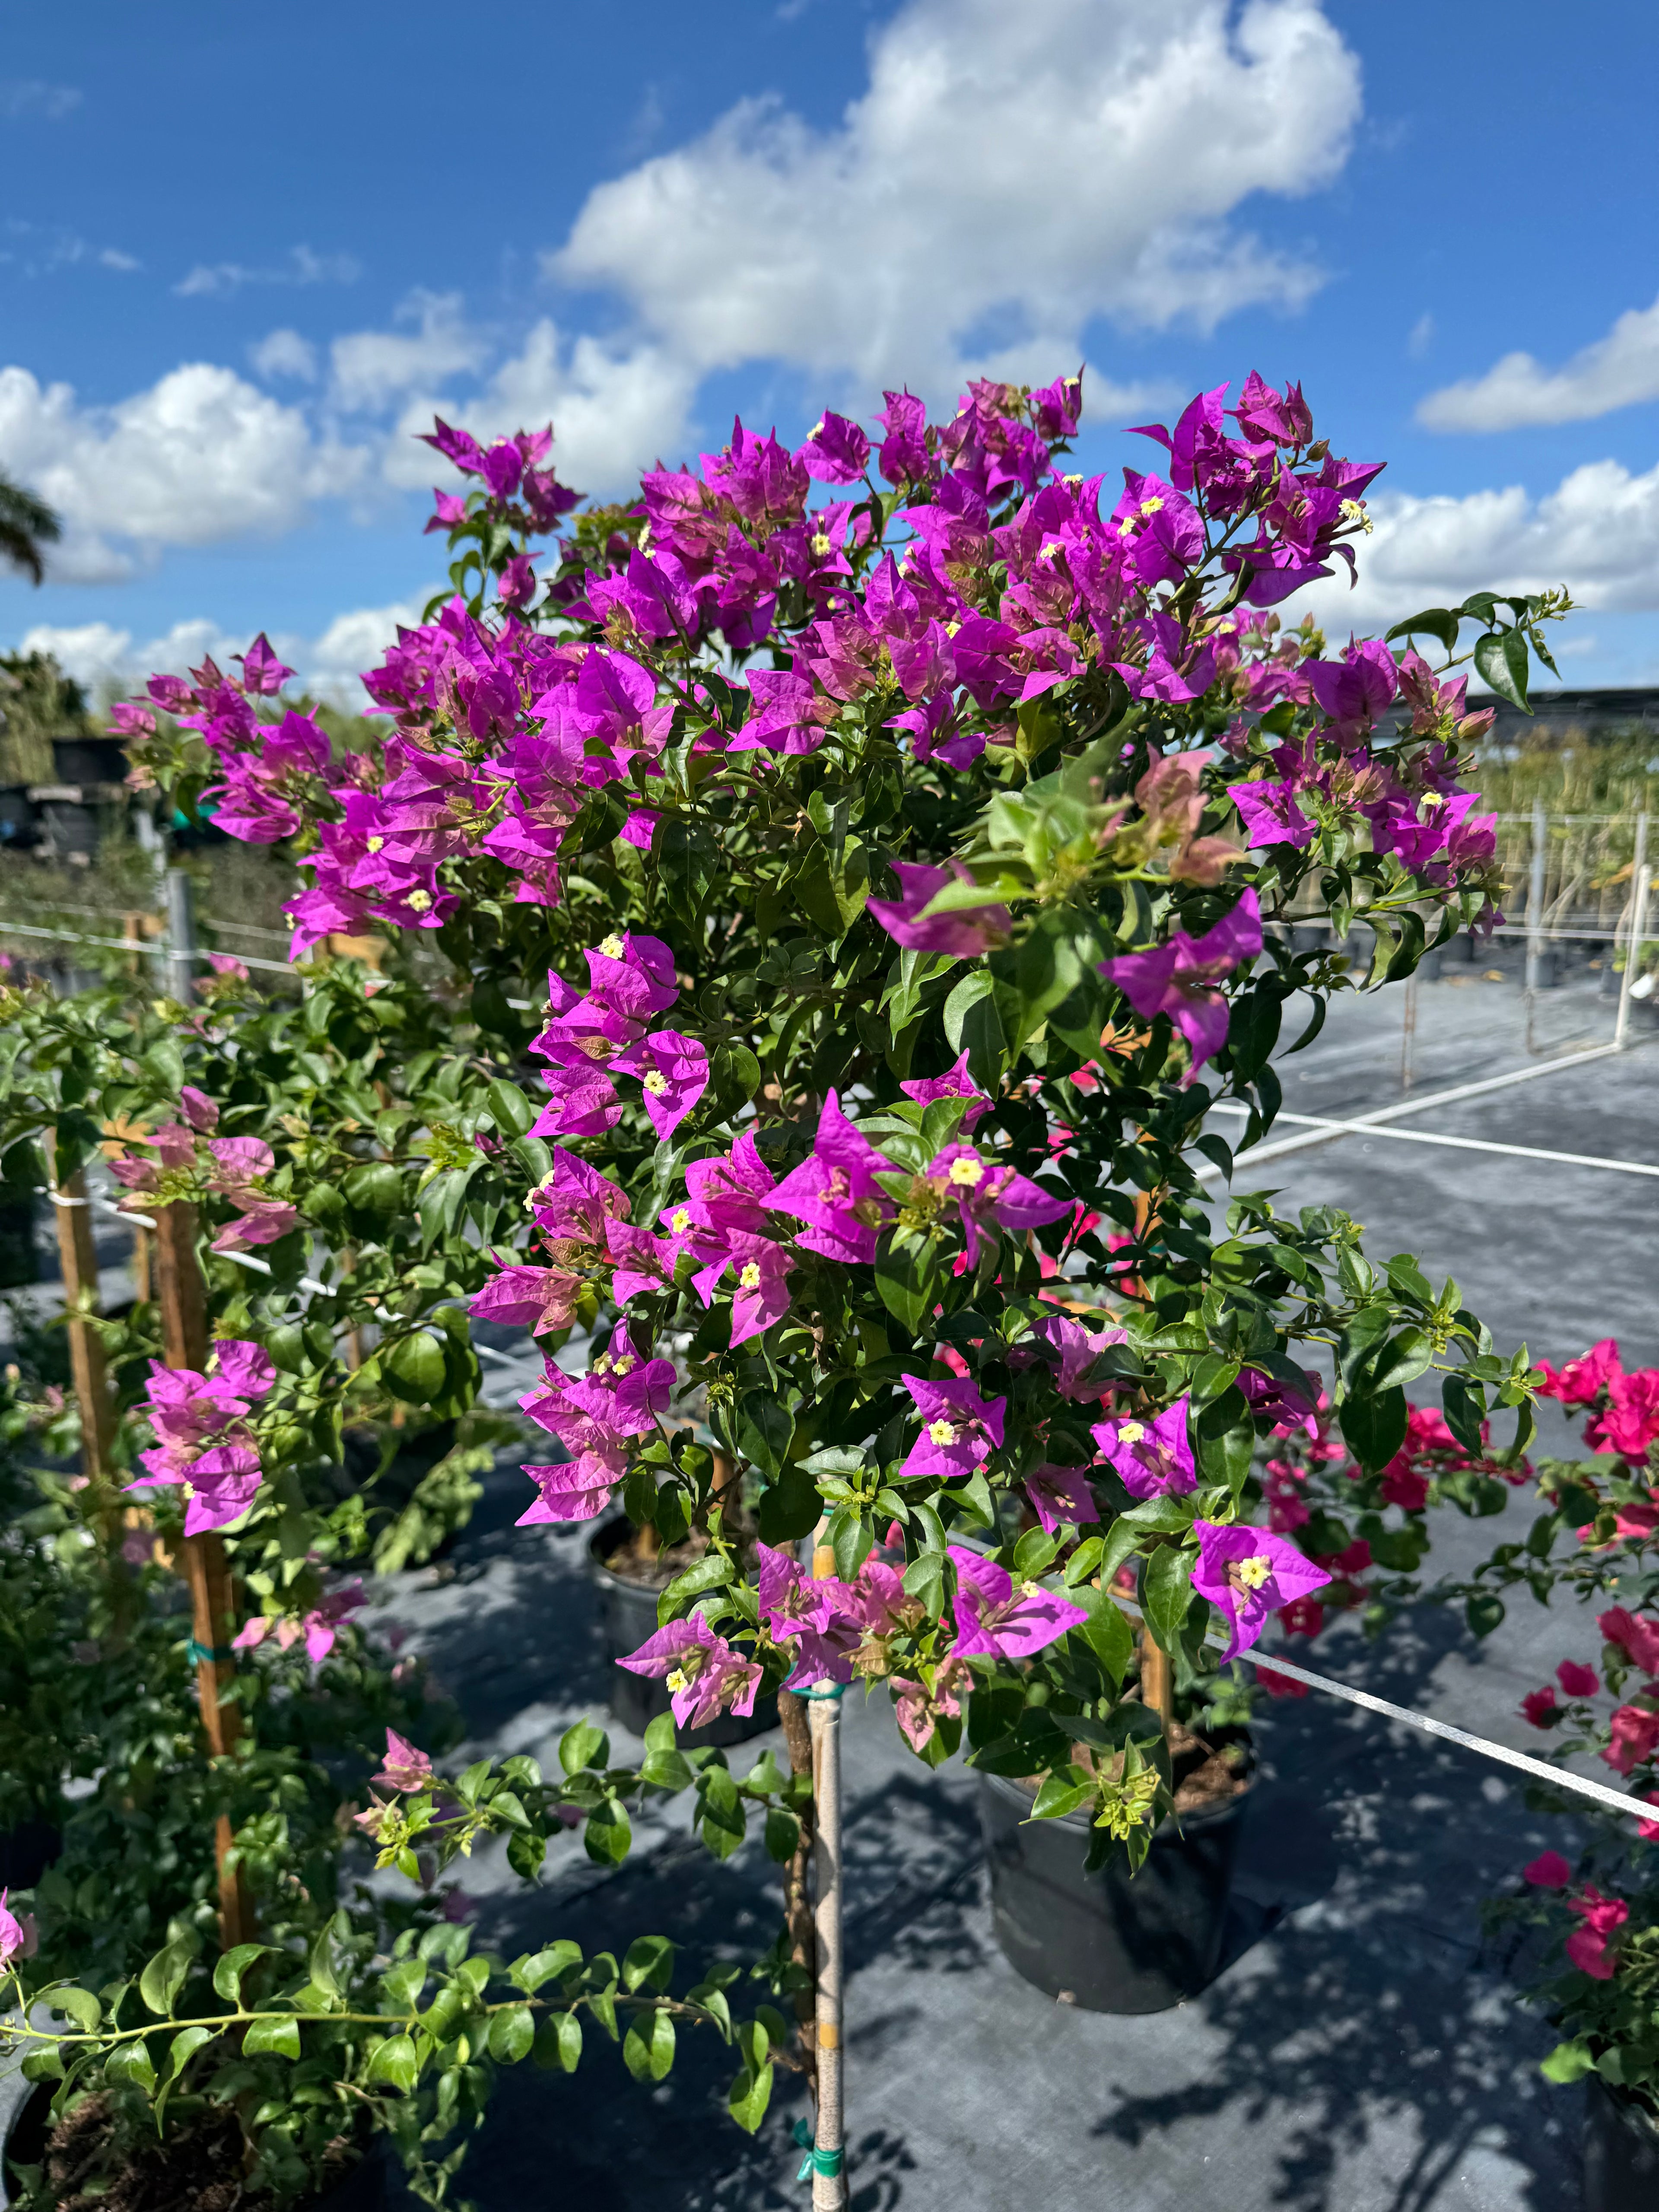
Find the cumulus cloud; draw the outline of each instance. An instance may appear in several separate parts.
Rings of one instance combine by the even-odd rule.
[[[228,630],[208,617],[179,621],[163,635],[142,641],[131,630],[100,621],[78,625],[36,624],[18,641],[15,651],[48,653],[96,698],[107,699],[136,693],[153,672],[184,673],[210,655],[222,668],[252,643],[251,633]],[[382,607],[356,610],[337,616],[316,639],[290,632],[272,632],[270,641],[281,657],[295,669],[298,685],[349,710],[361,710],[369,703],[358,679],[394,639],[398,626],[418,623],[429,592]]]
[[[739,103],[700,139],[594,189],[548,270],[562,282],[620,294],[647,337],[696,375],[752,360],[779,360],[866,388],[901,377],[941,386],[970,365],[1050,373],[1078,359],[1083,326],[1096,315],[1148,327],[1184,319],[1204,330],[1240,307],[1300,304],[1322,281],[1316,267],[1273,248],[1230,220],[1249,194],[1301,195],[1331,179],[1344,162],[1360,106],[1358,64],[1313,0],[1050,0],[1042,8],[1009,8],[1004,0],[913,0],[872,37],[868,88],[830,131],[816,131],[773,99]]]
[[[1659,398],[1659,300],[1651,307],[1623,313],[1606,336],[1577,353],[1561,368],[1550,370],[1525,351],[1508,354],[1482,377],[1455,383],[1428,396],[1417,409],[1417,418],[1425,427],[1439,431],[1492,431],[1594,418],[1619,409]]]
[[[389,331],[363,331],[337,338],[331,349],[332,403],[348,412],[378,410],[413,389],[437,391],[452,374],[476,371],[486,357],[489,347],[481,334],[465,325],[459,294],[438,295],[421,290],[414,293],[398,312],[398,322],[412,327]]]
[[[250,285],[301,286],[352,283],[361,273],[360,264],[348,253],[320,255],[304,244],[291,248],[284,261],[274,267],[258,268],[234,263],[196,265],[173,289],[175,295],[182,297],[231,295]]]
[[[64,537],[49,562],[54,577],[67,581],[117,581],[151,562],[162,546],[199,546],[244,535],[276,534],[297,524],[313,497],[347,489],[361,471],[362,455],[318,443],[304,416],[264,394],[226,368],[200,363],[178,368],[149,389],[107,408],[82,408],[67,383],[42,386],[28,371],[15,366],[0,369],[0,465],[44,497],[64,519]]]
[[[1335,635],[1379,629],[1430,606],[1457,603],[1472,591],[1534,592],[1565,584],[1586,609],[1659,611],[1659,467],[1640,475],[1609,459],[1571,471],[1554,490],[1535,500],[1519,486],[1478,491],[1462,497],[1395,495],[1371,502],[1374,536],[1357,543],[1359,584],[1350,592],[1344,571],[1292,599],[1287,611],[1293,620],[1310,609]]]
[[[248,359],[257,373],[268,379],[287,377],[307,382],[314,381],[317,374],[316,349],[310,342],[291,328],[276,329],[248,348]]]

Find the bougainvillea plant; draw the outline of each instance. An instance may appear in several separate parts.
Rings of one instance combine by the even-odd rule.
[[[1093,1801],[1109,1849],[1116,1749],[1148,1729],[1115,1586],[1132,1567],[1152,1631],[1188,1690],[1213,1674],[1212,1620],[1239,1650],[1330,1576],[1267,1523],[1255,1447],[1319,1391],[1358,1468],[1379,1480],[1407,1442],[1406,1384],[1437,1369],[1450,1432],[1472,1453],[1498,1404],[1528,1429],[1525,1358],[1502,1361],[1452,1282],[1436,1290],[1407,1257],[1373,1266],[1340,1209],[1281,1215],[1264,1191],[1212,1204],[1200,1181],[1269,1127],[1280,1097],[1272,1064],[1286,1000],[1341,989],[1407,975],[1431,939],[1494,919],[1493,828],[1459,781],[1474,734],[1462,665],[1515,700],[1564,597],[1475,598],[1340,648],[1275,611],[1302,584],[1355,564],[1376,467],[1333,455],[1303,399],[1251,378],[1197,398],[1172,429],[1148,425],[1121,488],[1067,472],[1082,386],[975,384],[943,423],[908,392],[890,393],[876,434],[827,412],[796,452],[743,427],[697,467],[649,472],[633,501],[572,514],[538,434],[480,446],[441,422],[431,440],[468,484],[439,497],[455,589],[364,678],[386,724],[379,743],[337,757],[281,691],[288,674],[260,639],[230,676],[210,664],[120,711],[141,773],[242,836],[289,847],[308,880],[292,908],[298,953],[334,930],[422,932],[452,966],[489,1046],[519,1072],[521,1115],[501,1089],[491,1113],[525,1180],[523,1230],[490,1243],[495,1271],[471,1308],[558,1343],[588,1331],[586,1372],[550,1371],[526,1409],[556,1439],[524,1518],[592,1519],[615,1501],[669,1542],[696,1528],[708,1548],[668,1592],[639,1667],[661,1670],[687,1716],[744,1710],[763,1686],[884,1681],[909,1741],[936,1761],[969,1737],[981,1765],[1036,1778],[1042,1812]],[[792,1547],[816,1528],[836,1572],[802,1586]],[[1292,952],[1290,915],[1330,917],[1330,951]],[[452,1167],[445,1200],[464,1220],[477,1163]],[[1138,1857],[1167,1792],[1127,1825]]]

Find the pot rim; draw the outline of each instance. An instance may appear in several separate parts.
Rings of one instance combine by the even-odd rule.
[[[1597,2092],[1631,2132],[1659,2142],[1659,2119],[1629,2091],[1609,2082],[1596,2071],[1587,2076],[1593,2094]]]

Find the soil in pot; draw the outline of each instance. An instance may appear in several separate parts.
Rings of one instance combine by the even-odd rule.
[[[1587,2077],[1584,2212],[1650,2212],[1659,2201],[1659,2123],[1641,2105],[1608,2087],[1597,2075]]]
[[[657,1601],[662,1589],[703,1554],[707,1541],[699,1533],[667,1549],[652,1549],[650,1531],[642,1535],[623,1517],[605,1522],[589,1543],[589,1558],[598,1588],[611,1680],[610,1707],[613,1718],[635,1735],[642,1735],[649,1722],[671,1711],[671,1695],[662,1680],[635,1675],[614,1662],[636,1650],[657,1629]],[[705,1728],[681,1732],[678,1740],[684,1747],[729,1747],[778,1725],[776,1698],[758,1697],[752,1716],[723,1715]]]
[[[1206,1742],[1177,1726],[1171,1737],[1177,1812],[1159,1826],[1139,1873],[1131,1877],[1121,1852],[1095,1873],[1083,1869],[1090,1831],[1086,1812],[1033,1823],[1031,1785],[994,1775],[982,1776],[979,1808],[990,1873],[994,1929],[1005,1955],[1021,1976],[1054,1998],[1091,2010],[1134,2015],[1167,2009],[1206,1988],[1222,1964],[1228,1900],[1254,1774],[1247,1745]]]
[[[242,2132],[234,2113],[208,2104],[185,2125],[135,2150],[114,2141],[111,2100],[99,2094],[81,2099],[53,2127],[50,2112],[53,2084],[42,2084],[21,2108],[5,2141],[7,2166],[44,2167],[55,2212],[275,2212],[276,2200],[269,2191],[249,2192],[244,2179]],[[386,2166],[377,2142],[364,2153],[350,2136],[341,2136],[325,2166],[318,2193],[293,2208],[295,2212],[385,2212]]]

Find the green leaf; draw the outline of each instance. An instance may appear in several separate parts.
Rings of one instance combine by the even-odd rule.
[[[197,1951],[194,1942],[177,1938],[150,1959],[139,1975],[140,1997],[152,2013],[164,2016],[171,2015],[175,2000],[187,1976]]]
[[[609,1743],[607,1735],[592,1722],[585,1720],[574,1725],[563,1734],[558,1747],[558,1754],[562,1768],[567,1776],[574,1777],[590,1766],[605,1767],[609,1760]]]
[[[380,2081],[406,2094],[415,2089],[420,2069],[415,2045],[410,2036],[401,2034],[383,2039],[370,2053],[365,2079],[369,2085]]]
[[[799,1846],[800,1836],[800,1823],[795,1814],[783,1808],[774,1807],[767,1811],[764,1827],[764,1844],[769,1856],[778,1864],[787,1863]]]
[[[1443,1405],[1447,1425],[1455,1437],[1470,1454],[1480,1456],[1486,1449],[1480,1432],[1486,1413],[1486,1396],[1480,1385],[1453,1371],[1443,1377],[1442,1387]]]
[[[212,1986],[218,1996],[230,2002],[238,2002],[240,1982],[246,1969],[255,1959],[268,1954],[270,1947],[256,1943],[246,1943],[236,1947],[222,1955],[215,1966]]]
[[[1492,1632],[1502,1622],[1505,1616],[1505,1607],[1502,1600],[1492,1593],[1478,1590],[1470,1594],[1466,1601],[1466,1620],[1473,1633],[1478,1637],[1484,1637]]]
[[[732,1580],[732,1570],[730,1563],[721,1553],[711,1552],[676,1577],[659,1595],[658,1604],[658,1625],[664,1626],[672,1620],[686,1601],[709,1590],[723,1587]]]
[[[579,2065],[582,2046],[582,2029],[579,2016],[573,2012],[560,2013],[544,2021],[538,2030],[532,2050],[536,2064],[574,2074]]]
[[[86,2033],[96,2033],[102,2021],[103,2008],[96,1996],[91,1992],[76,1985],[70,1984],[51,1990],[48,2000],[52,2008],[73,2021],[77,2027]]]
[[[1458,611],[1434,607],[1395,625],[1386,633],[1386,641],[1421,634],[1431,635],[1441,643],[1449,654],[1455,650],[1459,629]]]
[[[811,1534],[820,1516],[822,1500],[813,1477],[802,1467],[790,1466],[761,1493],[758,1506],[759,1534],[763,1541],[777,1548]]]
[[[113,2049],[103,2062],[106,2073],[115,2080],[129,2082],[148,2094],[153,2093],[156,2085],[154,2066],[143,2040],[137,2039]]]
[[[975,969],[965,975],[955,984],[945,1002],[943,1018],[946,1036],[953,1054],[962,1049],[963,1027],[971,1009],[990,996],[994,988],[992,977],[984,969]]]
[[[773,2083],[774,2068],[769,2062],[757,2070],[744,2069],[737,2077],[728,2095],[728,2110],[735,2122],[751,2136],[757,2132],[768,2110]]]
[[[535,1109],[518,1085],[497,1077],[490,1080],[486,1087],[485,1097],[492,1117],[499,1131],[514,1139],[524,1137],[537,1118]]]
[[[515,1962],[510,1971],[513,1980],[525,1993],[533,1995],[546,1981],[562,1975],[580,1964],[583,1956],[580,1945],[568,1940],[562,1940]]]
[[[1089,1617],[1079,1632],[1115,1681],[1121,1683],[1133,1656],[1134,1638],[1127,1616],[1103,1590],[1087,1589],[1073,1592],[1074,1602],[1091,1601]]]
[[[1142,1581],[1142,1603],[1155,1638],[1167,1653],[1175,1650],[1181,1626],[1192,1601],[1191,1561],[1182,1552],[1167,1545],[1154,1553]]]
[[[1540,2070],[1553,2082],[1564,2086],[1572,2083],[1595,2069],[1596,2063],[1586,2038],[1579,2037],[1559,2044],[1540,2063]]]
[[[1415,1379],[1431,1364],[1434,1354],[1432,1340],[1425,1330],[1408,1327],[1390,1340],[1376,1356],[1370,1370],[1371,1391],[1378,1394]]]
[[[244,2033],[243,2050],[246,2056],[273,2055],[296,2061],[300,2058],[301,2047],[299,2021],[293,2017],[266,2017],[252,2021]]]
[[[893,1231],[884,1236],[875,1262],[876,1286],[884,1305],[913,1336],[917,1334],[936,1300],[929,1249],[913,1242],[898,1243]]]
[[[1404,1390],[1396,1387],[1376,1395],[1346,1400],[1339,1411],[1342,1433],[1366,1472],[1377,1473],[1401,1449],[1407,1430],[1407,1407]]]
[[[530,2053],[535,2040],[535,2021],[529,2005],[514,2005],[492,2015],[488,2035],[488,2047],[490,2056],[502,2063],[516,2064]]]
[[[1066,1771],[1054,1771],[1045,1777],[1036,1795],[1030,1816],[1033,1820],[1061,1817],[1077,1809],[1095,1795],[1095,1784],[1091,1780],[1075,1784]]]
[[[629,1992],[635,1992],[646,1984],[658,1991],[665,1991],[672,1975],[676,1947],[668,1938],[656,1936],[639,1936],[629,1947],[623,1962],[622,1978]]]
[[[215,2039],[216,2030],[206,2026],[196,2025],[180,2030],[172,2039],[161,2077],[163,2083],[178,2077],[196,2051]]]
[[[676,2036],[672,2018],[665,2011],[654,2008],[649,2014],[630,2025],[623,2042],[623,2053],[625,2064],[636,2081],[662,2081],[671,2069],[675,2054]]]
[[[771,1477],[780,1474],[793,1434],[794,1422],[789,1407],[775,1389],[757,1389],[745,1392],[738,1402],[734,1440],[739,1451]]]
[[[1531,713],[1528,698],[1528,653],[1524,633],[1512,629],[1493,632],[1476,641],[1473,657],[1476,670],[1492,692],[1524,712]]]
[[[762,1071],[757,1057],[747,1047],[735,1041],[722,1044],[714,1053],[710,1065],[710,1080],[716,1101],[748,1101],[759,1088]]]
[[[408,1403],[425,1405],[443,1395],[447,1369],[443,1347],[435,1335],[422,1328],[395,1342],[380,1354],[381,1372],[393,1395]]]

